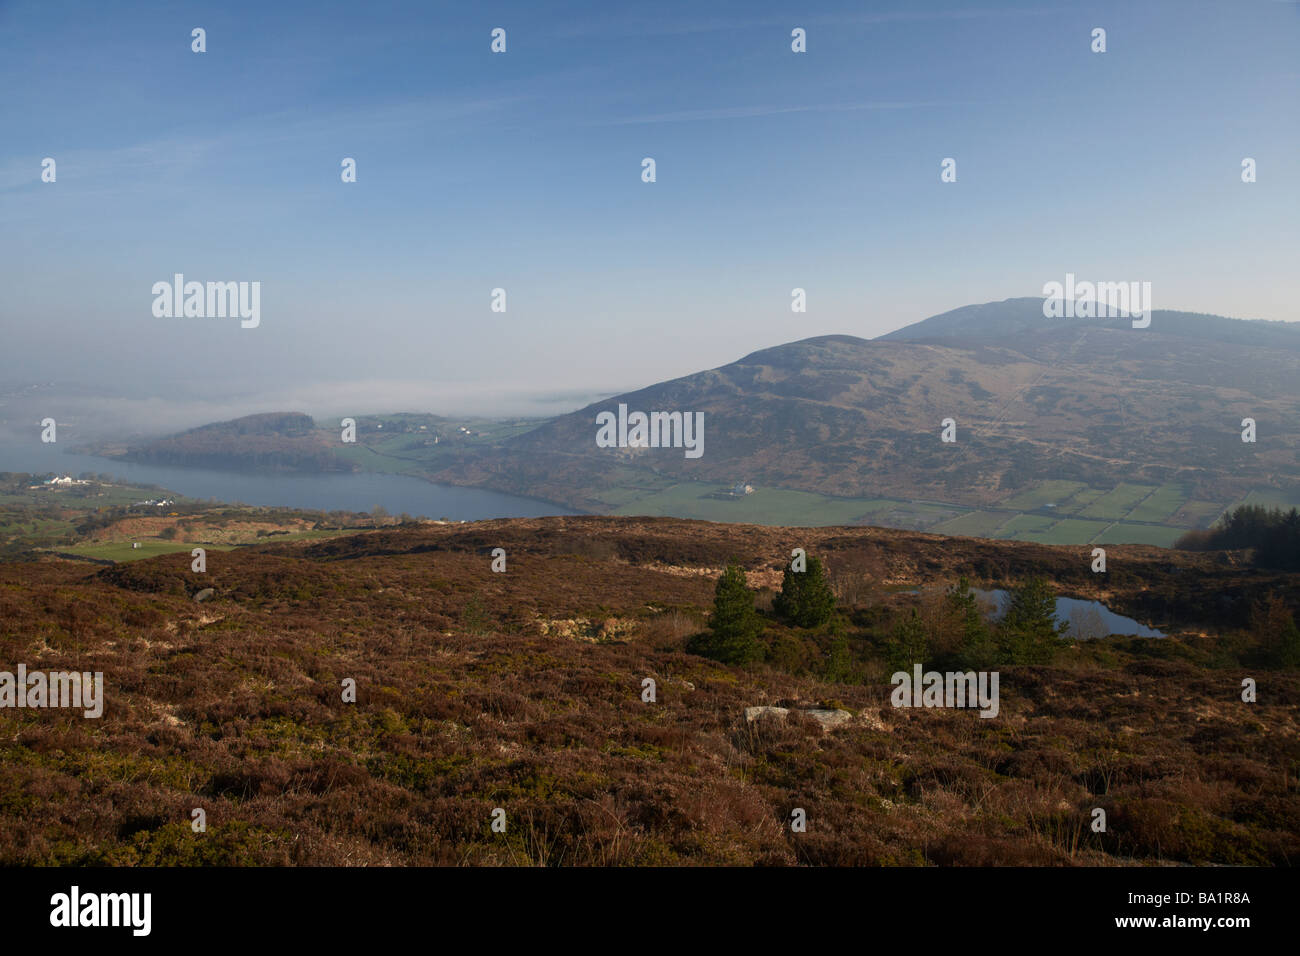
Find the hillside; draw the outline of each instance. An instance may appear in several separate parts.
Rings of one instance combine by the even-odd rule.
[[[132,460],[235,465],[256,461],[287,467],[352,468],[407,473],[450,484],[477,486],[552,501],[584,512],[659,515],[779,525],[866,524],[1049,543],[1146,543],[1169,547],[1186,531],[1206,527],[1233,505],[1300,506],[1300,327],[1156,309],[1149,329],[1133,329],[1127,320],[1045,319],[1037,298],[963,307],[871,341],[844,335],[811,338],[751,353],[733,363],[614,397],[548,421],[461,423],[433,416],[395,415],[358,417],[358,443],[344,446],[334,426],[303,434],[305,416],[258,416],[294,425],[274,436],[225,422],[131,450]],[[597,416],[623,405],[631,411],[703,414],[702,455],[689,457],[682,448],[597,447]],[[1244,418],[1257,421],[1257,442],[1240,440]],[[956,442],[941,441],[944,419],[955,421]],[[747,483],[754,493],[734,495],[731,488]]]
[[[1034,296],[966,306],[940,314],[878,337],[876,341],[920,341],[954,343],[1013,343],[1023,351],[1032,350],[1035,339],[1073,329],[1102,328],[1120,331],[1132,328],[1131,320],[1123,318],[1092,319],[1043,316],[1043,299]],[[1168,310],[1154,310],[1151,328],[1145,330],[1178,337],[1260,348],[1278,348],[1293,351],[1300,347],[1296,340],[1300,335],[1294,323],[1275,321],[1233,319],[1210,314]]]
[[[1300,608],[1294,579],[1233,568],[1232,556],[1116,548],[1108,575],[1092,575],[1077,549],[951,539],[880,529],[781,529],[657,520],[567,518],[397,528],[323,541],[210,554],[208,573],[195,576],[184,553],[99,569],[68,563],[0,564],[0,654],[7,660],[105,672],[108,690],[103,717],[94,721],[33,709],[0,710],[0,864],[506,864],[1116,865],[1190,863],[1285,865],[1300,855],[1296,674],[1247,666],[1252,639],[1240,625],[1248,606],[1272,590]],[[962,710],[901,710],[890,705],[888,636],[912,607],[933,620],[937,588],[964,571],[986,586],[1013,586],[1029,574],[1048,574],[1058,592],[1097,597],[1169,628],[1174,637],[1064,642],[1051,664],[1001,666],[1001,712],[990,720]],[[704,621],[721,564],[738,558],[766,609],[792,544],[826,557],[838,595],[840,623],[815,631],[763,619],[767,661],[743,667],[718,664],[683,649]],[[1239,701],[1241,678],[1259,681],[1257,704]],[[807,833],[790,831],[792,808],[807,811]],[[489,570],[494,547],[508,553],[506,573]],[[1094,808],[1107,811],[1107,832],[1090,831]],[[206,810],[207,832],[190,830],[194,807]],[[508,815],[504,835],[488,826],[496,807]],[[356,703],[342,701],[343,679],[357,681]],[[654,702],[641,699],[645,677],[658,686]],[[746,707],[787,708],[752,720]]]
[[[326,436],[317,430],[310,416],[295,411],[251,415],[228,421],[209,424],[174,435],[131,447],[114,456],[132,462],[226,469],[244,469],[310,473],[352,471],[357,467],[336,456],[334,446]]]
[[[1098,521],[1097,534],[1150,496],[1151,508],[1135,521],[1195,527],[1252,493],[1276,496],[1277,504],[1300,501],[1300,329],[1281,323],[1258,323],[1156,310],[1148,330],[1105,321],[1043,320],[1040,299],[993,303],[939,316],[877,340],[829,335],[758,351],[727,365],[596,403],[436,473],[437,478],[521,491],[595,511],[643,507],[670,484],[755,485],[858,500],[865,521],[892,517],[877,499],[906,499],[957,505],[940,522],[973,510],[1000,508],[1029,513],[1051,503],[1057,514]],[[595,447],[595,415],[623,403],[633,410],[703,411],[706,423],[704,456],[692,460],[677,449]],[[1240,421],[1248,416],[1260,423],[1258,443],[1242,443]],[[1134,487],[1133,500],[1097,503],[1097,499],[1125,485]],[[957,422],[957,442],[940,442],[941,422],[948,417]],[[1046,485],[1041,501],[1013,500]]]

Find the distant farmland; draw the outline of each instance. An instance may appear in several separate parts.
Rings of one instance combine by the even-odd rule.
[[[1052,480],[1039,483],[1004,500],[999,507],[974,509],[960,504],[901,498],[840,498],[795,490],[759,487],[750,495],[732,496],[728,487],[706,482],[663,483],[659,488],[621,488],[604,496],[614,507],[614,514],[677,517],[713,521],[795,526],[870,525],[928,531],[941,534],[1028,541],[1045,544],[1132,543],[1170,547],[1188,530],[1208,527],[1230,506],[1245,502],[1276,507],[1300,506],[1300,497],[1272,491],[1253,492],[1241,502],[1190,500],[1187,487],[1177,482],[1159,484],[1122,483],[1112,488],[1093,487],[1078,481]]]

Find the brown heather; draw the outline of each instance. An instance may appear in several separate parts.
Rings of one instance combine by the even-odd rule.
[[[185,553],[100,569],[66,561],[0,565],[0,668],[103,670],[108,688],[102,720],[54,710],[0,710],[0,863],[62,865],[630,865],[677,864],[940,865],[1291,864],[1300,859],[1300,750],[1297,673],[1250,668],[1250,608],[1269,594],[1300,607],[1298,577],[1238,569],[1229,555],[1109,547],[1107,575],[1092,575],[1088,549],[957,539],[878,529],[778,529],[661,519],[559,518],[393,528],[315,543],[208,553],[208,574],[192,574]],[[1092,598],[1172,632],[1170,639],[1065,642],[1052,666],[1001,667],[1001,715],[988,721],[973,711],[893,710],[882,647],[899,615],[932,599],[902,589],[945,586],[964,573],[978,586],[1008,586],[1044,574],[1061,594]],[[832,631],[792,631],[764,614],[768,662],[731,668],[683,651],[707,619],[717,571],[734,557],[756,580],[777,580],[793,546],[823,557],[842,603],[838,629],[850,659],[827,680]],[[852,723],[827,732],[797,708],[819,704],[852,710]],[[790,716],[745,723],[745,706],[791,706]],[[1258,680],[1258,704],[1239,700],[1244,676]],[[492,548],[507,549],[508,573],[490,572]],[[790,810],[806,809],[808,832],[790,833]],[[357,679],[358,703],[341,702],[340,680]],[[658,681],[658,703],[641,702],[642,677]],[[507,810],[507,834],[490,832],[493,807]],[[207,810],[207,833],[190,831],[193,807]],[[1108,832],[1090,832],[1094,807],[1107,811]],[[191,600],[201,587],[216,588],[212,601]]]

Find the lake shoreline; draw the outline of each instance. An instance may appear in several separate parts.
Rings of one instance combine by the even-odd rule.
[[[372,471],[308,474],[271,471],[242,471],[150,464],[56,449],[53,445],[28,445],[20,450],[11,445],[0,449],[0,471],[34,474],[105,474],[128,484],[153,486],[195,500],[312,511],[369,513],[377,506],[392,514],[453,521],[474,521],[507,518],[579,515],[583,512],[557,502],[480,488],[436,482],[417,475]]]

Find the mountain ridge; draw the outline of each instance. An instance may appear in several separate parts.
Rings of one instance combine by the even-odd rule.
[[[590,512],[663,513],[753,521],[754,513],[723,503],[733,486],[746,484],[828,499],[826,520],[941,529],[963,511],[1039,512],[1056,507],[1073,522],[1060,525],[1085,540],[1102,538],[1108,522],[1173,523],[1159,538],[1172,544],[1175,528],[1202,527],[1229,504],[1259,492],[1300,501],[1300,329],[1197,313],[1153,312],[1150,328],[1133,329],[1128,319],[1043,319],[1041,299],[1015,299],[955,309],[872,340],[841,334],[814,336],[751,352],[732,362],[613,396],[537,425],[489,434],[457,429],[436,445],[399,439],[381,421],[358,418],[363,448],[350,452],[339,446],[337,429],[320,428],[318,440],[350,463],[413,473],[437,482],[480,487],[552,501]],[[597,447],[597,415],[623,406],[638,411],[702,413],[704,454],[694,460],[677,448]],[[924,507],[872,511],[880,499],[949,503],[950,511]],[[1258,422],[1258,442],[1241,442],[1242,421]],[[1048,530],[1040,521],[1005,529],[1031,536]],[[1134,500],[1114,501],[1101,496],[1127,486]],[[955,425],[955,443],[940,438],[947,420]],[[856,516],[836,501],[862,501]]]

